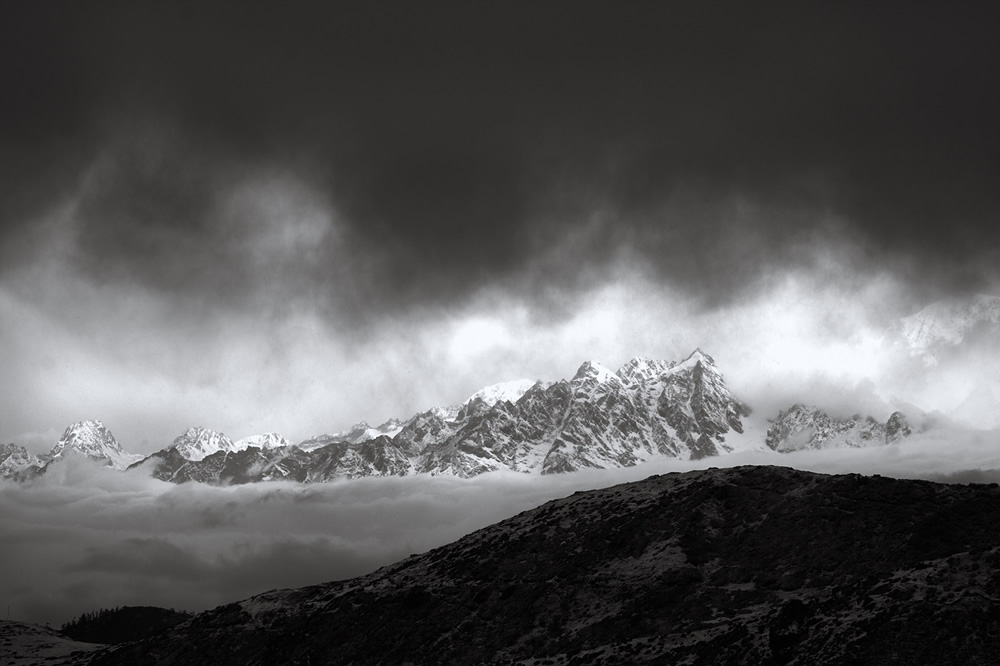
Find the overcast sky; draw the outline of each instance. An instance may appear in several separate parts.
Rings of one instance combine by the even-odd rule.
[[[997,3],[805,3],[759,6],[665,3],[73,3],[9,3],[0,24],[0,439],[47,450],[73,420],[101,418],[128,450],[150,453],[193,424],[213,427],[236,438],[273,429],[294,440],[459,401],[484,385],[512,378],[567,378],[587,358],[615,367],[636,355],[678,360],[700,345],[745,393],[780,385],[873,382],[870,343],[897,317],[948,295],[995,290],[1000,244],[1000,45]]]

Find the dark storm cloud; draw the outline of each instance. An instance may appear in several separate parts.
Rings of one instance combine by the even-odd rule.
[[[259,3],[66,5],[34,3],[17,7],[4,29],[4,112],[4,224],[17,225],[61,195],[78,192],[82,173],[112,145],[101,174],[82,195],[80,257],[96,280],[134,279],[160,289],[201,292],[207,300],[246,296],[240,248],[228,242],[233,230],[218,226],[218,198],[250,169],[280,169],[319,193],[344,225],[338,244],[320,244],[317,260],[280,276],[354,314],[413,302],[446,301],[528,269],[569,288],[628,249],[672,283],[714,300],[728,299],[775,265],[802,263],[801,244],[851,244],[863,266],[888,267],[939,289],[979,287],[995,277],[998,161],[995,7],[984,4],[833,4],[766,7],[555,4],[536,6],[286,6]],[[152,139],[121,133],[133,122],[150,122]],[[569,241],[572,252],[556,259],[544,252]],[[339,286],[329,289],[329,272],[339,267]]]

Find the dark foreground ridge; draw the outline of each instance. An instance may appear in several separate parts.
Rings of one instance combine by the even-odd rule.
[[[501,664],[745,663],[750,664],[993,664],[1000,647],[1000,490],[994,485],[962,486],[854,475],[829,476],[776,467],[742,467],[666,475],[553,501],[444,546],[360,578],[295,590],[274,591],[203,613],[154,638],[97,652],[91,664]]]
[[[95,643],[116,644],[136,641],[161,633],[191,617],[192,613],[148,606],[126,606],[87,613],[61,626],[61,632],[72,640]]]

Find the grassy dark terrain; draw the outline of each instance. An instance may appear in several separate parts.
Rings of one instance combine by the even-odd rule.
[[[60,627],[62,633],[74,640],[96,643],[116,644],[140,640],[162,632],[190,618],[192,614],[163,608],[146,606],[125,607],[104,609],[84,614]]]
[[[829,476],[773,467],[744,467],[666,475],[553,501],[439,548],[360,578],[290,591],[277,591],[203,613],[161,635],[96,656],[93,664],[366,664],[591,663],[914,664],[994,664],[1000,651],[1000,490],[994,485],[949,485],[854,475]]]

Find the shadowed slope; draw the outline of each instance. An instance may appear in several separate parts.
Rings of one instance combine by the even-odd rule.
[[[557,500],[474,533],[458,541],[356,579],[295,590],[278,590],[204,613],[161,636],[98,656],[94,664],[243,664],[512,663],[547,656],[554,664],[575,663],[989,663],[1000,648],[1000,491],[994,486],[954,486],[853,475],[829,476],[772,467],[747,467],[666,475]]]

